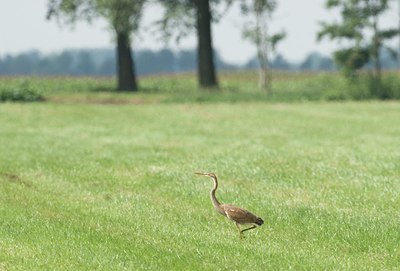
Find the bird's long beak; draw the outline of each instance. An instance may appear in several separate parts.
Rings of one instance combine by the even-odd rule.
[[[195,172],[195,174],[200,175],[208,176],[207,175],[209,174],[205,173]]]

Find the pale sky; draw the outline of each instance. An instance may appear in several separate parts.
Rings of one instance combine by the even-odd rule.
[[[108,30],[106,21],[98,20],[90,24],[83,22],[76,24],[74,28],[58,25],[55,20],[49,21],[45,20],[47,0],[0,0],[0,57],[9,54],[14,54],[29,50],[38,50],[44,53],[59,52],[64,49],[79,48],[97,48],[114,47],[112,33]],[[332,21],[338,15],[324,9],[325,0],[278,0],[278,8],[275,12],[271,27],[274,31],[284,29],[287,33],[287,38],[278,46],[278,51],[291,61],[302,61],[308,53],[315,51],[328,55],[338,45],[329,41],[317,42],[315,37],[319,27],[318,23],[322,21]],[[243,63],[255,55],[255,47],[247,41],[242,39],[241,32],[241,25],[243,21],[237,8],[232,8],[219,24],[213,25],[213,36],[214,46],[225,61],[232,63]],[[153,34],[147,34],[145,30],[140,37],[134,41],[134,48],[140,48],[160,49],[165,45],[158,41]],[[148,8],[144,15],[144,26],[148,25],[160,15],[160,10],[156,8]],[[171,43],[169,47],[175,49],[184,48],[194,48],[196,44],[194,36],[184,40],[178,45]],[[390,20],[397,20],[397,16],[393,13]]]

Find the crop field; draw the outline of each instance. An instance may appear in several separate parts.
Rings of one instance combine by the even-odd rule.
[[[212,93],[191,95],[180,99],[156,91],[149,81],[144,81],[143,88],[153,89],[152,93],[124,94],[101,91],[75,93],[63,89],[57,94],[50,92],[57,84],[41,88],[48,101],[31,103],[0,103],[0,270],[327,270],[396,270],[400,268],[400,102],[394,101],[308,101],[274,102],[260,101],[241,89],[226,91],[214,97]],[[245,232],[245,239],[240,240],[235,225],[214,211],[208,194],[213,184],[209,178],[195,175],[195,171],[216,172],[220,182],[217,196],[221,202],[241,206],[262,217],[265,223],[257,229]],[[61,87],[69,84],[64,79],[58,79]],[[31,81],[31,86],[38,88],[40,81]],[[279,90],[279,77],[276,83]]]

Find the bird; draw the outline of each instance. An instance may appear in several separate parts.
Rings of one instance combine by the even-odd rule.
[[[258,226],[260,226],[264,223],[263,219],[255,215],[249,211],[243,208],[228,204],[221,204],[216,197],[215,193],[218,187],[218,181],[217,176],[213,173],[207,173],[195,172],[195,174],[200,175],[207,176],[211,178],[214,182],[214,186],[210,193],[211,200],[213,205],[217,212],[234,222],[239,232],[239,239],[245,238],[243,232],[254,229]],[[253,226],[245,229],[241,229],[239,225],[244,225],[249,224]]]

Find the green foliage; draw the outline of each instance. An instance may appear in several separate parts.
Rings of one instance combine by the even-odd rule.
[[[38,104],[5,104],[0,106],[0,162],[0,269],[9,270],[305,270],[396,270],[400,269],[398,207],[400,203],[399,163],[400,127],[394,124],[400,119],[399,102],[323,103],[262,104],[258,103],[178,104],[107,105],[42,103]],[[246,234],[246,240],[239,240],[235,226],[213,210],[208,196],[212,181],[192,174],[198,170],[215,171],[221,180],[217,195],[221,201],[245,207],[263,218],[266,222],[263,226]]]
[[[271,44],[272,51],[275,52],[276,50],[277,44],[281,41],[286,37],[286,32],[279,32],[281,33],[277,33],[270,36],[269,40]]]
[[[0,102],[30,102],[43,101],[44,97],[37,91],[33,88],[30,85],[29,81],[24,81],[20,82],[15,83],[17,84],[13,84],[2,86],[0,88]]]
[[[380,29],[378,22],[385,15],[389,8],[389,0],[377,0],[373,1],[367,0],[354,0],[350,1],[344,0],[328,0],[326,3],[327,8],[340,10],[342,21],[334,23],[321,23],[321,30],[317,36],[319,40],[326,37],[332,40],[344,40],[349,41],[352,47],[338,50],[334,55],[337,63],[349,78],[353,78],[361,68],[365,67],[368,62],[373,62],[375,82],[380,82],[381,65],[380,62],[380,53],[386,41],[390,40],[399,34],[397,27],[385,29]]]
[[[160,0],[160,2],[164,8],[164,13],[161,19],[155,22],[156,27],[159,31],[164,42],[168,43],[172,37],[175,37],[175,42],[179,43],[182,38],[186,37],[192,33],[195,28],[196,22],[196,16],[195,9],[193,1],[178,1]]]
[[[271,48],[271,51],[274,51],[276,46],[280,41],[284,39],[287,34],[283,31],[279,33],[273,34],[265,32],[273,13],[277,6],[277,2],[273,0],[255,0],[251,1],[241,1],[241,10],[243,15],[251,19],[246,22],[243,31],[243,36],[258,46],[264,47]]]
[[[130,33],[138,31],[140,21],[142,14],[143,6],[146,1],[144,0],[137,0],[133,1],[129,0],[97,0],[95,9],[104,17],[110,21],[113,28],[117,33]]]
[[[183,38],[185,38],[193,33],[196,28],[196,0],[178,0],[174,1],[166,0],[156,0],[164,7],[164,12],[161,19],[155,22],[156,29],[160,31],[162,40],[167,43],[173,38],[177,44]],[[206,0],[210,2],[210,10],[212,14],[211,18],[213,22],[219,21],[227,10],[235,0]]]
[[[240,0],[240,6],[241,10],[244,15],[249,15],[254,13],[254,11],[263,12],[269,13],[269,14],[273,13],[277,6],[277,1],[275,0],[251,0],[253,1]]]
[[[322,30],[318,32],[317,37],[318,41],[325,37],[327,37],[332,40],[338,38],[343,39],[347,39],[352,40],[353,38],[356,42],[358,44],[362,38],[362,34],[361,32],[357,30],[357,26],[360,22],[359,23],[357,18],[356,20],[351,20],[351,22],[346,22],[341,26],[337,24],[333,24],[321,23],[321,26]]]
[[[400,98],[400,83],[399,76],[395,74],[390,74],[384,78],[383,84],[384,90],[382,93],[384,94],[384,97],[382,98],[389,99],[395,99],[399,100]]]
[[[102,17],[108,21],[111,29],[117,33],[125,33],[129,35],[138,30],[144,4],[145,0],[134,1],[128,0],[48,0],[48,18],[57,17],[58,19],[63,18],[69,23],[73,23],[76,21],[81,19],[90,21],[95,18]]]
[[[354,78],[356,74],[356,71],[360,69],[366,65],[370,59],[369,49],[364,48],[360,48],[355,47],[351,48],[343,49],[334,52],[334,57],[336,62],[338,66],[342,67],[343,70],[347,77]]]

